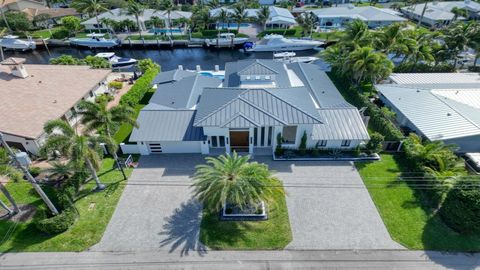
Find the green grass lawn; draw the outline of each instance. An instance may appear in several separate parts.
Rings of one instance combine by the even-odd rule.
[[[110,158],[103,159],[101,170],[99,172],[100,180],[107,185],[106,191],[98,192],[91,192],[95,187],[94,181],[91,181],[83,187],[80,198],[76,200],[75,205],[79,212],[79,217],[73,226],[67,231],[54,236],[44,234],[37,230],[31,220],[24,223],[17,223],[1,220],[0,223],[0,252],[13,251],[82,251],[99,242],[112,215],[125,186],[122,182],[124,181],[120,171],[113,170],[114,160]],[[32,204],[38,206],[43,204],[29,183],[23,181],[18,183],[12,182],[6,185],[7,188],[19,204]],[[126,169],[127,176],[131,175],[132,169]],[[2,197],[0,197],[3,201],[7,201]]]
[[[327,40],[325,41],[339,40],[343,35],[343,31],[334,31],[330,32],[319,32],[313,33],[312,38],[314,39]]]
[[[282,249],[292,240],[292,236],[286,203],[285,196],[282,195],[275,198],[277,205],[269,205],[268,221],[219,221],[218,211],[213,213],[207,210],[204,210],[201,226],[200,237],[200,241],[210,248],[214,249],[241,250],[272,249]]]
[[[53,33],[61,29],[61,27],[55,27],[51,29],[48,29],[38,30],[31,33],[31,36],[34,38],[39,38],[46,39],[51,37],[52,33]]]
[[[167,41],[169,40],[168,36],[163,36],[157,35],[159,36],[151,35],[144,35],[142,36],[144,40],[157,40],[157,38],[161,41]],[[173,35],[172,38],[174,40],[187,40],[190,38],[186,35]],[[141,37],[138,35],[131,35],[128,37],[132,40],[141,40]]]
[[[405,170],[403,165],[404,161],[400,156],[383,154],[381,161],[356,163],[356,166],[379,212],[392,238],[409,249],[417,249],[449,251],[480,251],[480,234],[468,235],[462,235],[452,230],[444,224],[440,218],[429,206],[420,190],[414,190],[404,181],[398,180],[398,176]]]

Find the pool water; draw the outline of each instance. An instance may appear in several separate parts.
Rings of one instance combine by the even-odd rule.
[[[222,75],[215,75],[210,72],[200,72],[197,74],[203,75],[201,76],[212,77],[217,78],[223,80],[224,80],[224,77],[226,76]]]
[[[150,33],[170,33],[170,29],[153,28],[148,31]],[[182,33],[182,30],[180,29],[171,29],[171,33]]]

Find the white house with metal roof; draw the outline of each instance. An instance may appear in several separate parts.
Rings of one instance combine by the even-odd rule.
[[[357,7],[352,4],[347,6],[324,8],[309,11],[317,17],[318,25],[322,28],[340,28],[345,26],[345,24],[357,19],[364,21],[370,28],[374,28],[386,26],[394,23],[407,21],[405,18],[401,17],[399,13],[391,9],[383,8],[379,8],[371,6]]]
[[[288,27],[296,24],[295,18],[288,9],[278,7],[274,6],[269,6],[270,15],[266,23],[267,28]],[[226,10],[229,14],[233,16],[234,10],[230,8],[224,7],[212,9],[210,11],[211,16],[216,17],[218,16],[221,10]],[[245,11],[248,17],[255,19],[258,15],[259,9],[246,9]],[[234,23],[232,18],[232,21],[229,23]],[[222,22],[225,23],[227,22]]]
[[[253,154],[272,154],[277,142],[277,136],[281,135],[283,148],[298,148],[303,134],[307,134],[307,147],[351,149],[368,140],[369,136],[361,115],[357,109],[345,101],[326,74],[316,65],[300,63],[286,64],[272,60],[243,60],[226,64],[224,80],[181,69],[160,73],[154,81],[157,86],[157,90],[146,107],[142,109],[137,120],[140,128],[134,128],[129,141],[135,143],[137,152],[145,155],[153,153],[193,153],[214,154],[235,151],[241,151]]]
[[[480,18],[480,3],[470,0],[465,0],[463,1],[448,1],[442,2],[436,1],[413,5],[401,8],[402,13],[409,18],[414,20],[418,22],[422,18],[422,23],[430,27],[435,27],[435,28],[450,24],[454,19],[455,15],[451,10],[455,8],[463,9],[467,10],[468,14],[468,18],[461,17],[455,18],[458,20],[464,20],[469,18],[474,19]],[[422,17],[422,13],[425,8],[423,19]]]
[[[442,140],[446,143],[459,145],[459,152],[480,152],[480,75],[476,73],[414,73],[412,74],[392,74],[390,78],[391,84],[376,85],[376,87],[380,94],[380,99],[396,113],[398,123],[402,126],[407,127],[418,134],[427,138],[432,141]]]

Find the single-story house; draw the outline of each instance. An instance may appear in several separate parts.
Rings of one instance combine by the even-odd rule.
[[[63,17],[69,16],[73,16],[83,18],[82,14],[79,13],[76,9],[72,8],[28,8],[21,11],[26,13],[28,18],[33,21],[35,17],[41,15],[47,15],[51,19],[41,22],[37,22],[35,23],[37,26],[48,27],[48,25],[55,25],[60,24]]]
[[[267,22],[267,28],[282,28],[291,26],[296,24],[295,18],[288,9],[278,7],[274,6],[269,6],[270,14],[269,18]],[[221,7],[210,10],[211,17],[217,17],[221,10],[226,10],[229,14],[233,15],[235,10],[225,7]],[[245,9],[248,18],[256,19],[258,15],[259,9]],[[233,19],[228,23],[234,23]],[[222,22],[225,23],[227,22]]]
[[[147,28],[145,22],[149,21],[153,16],[159,17],[160,19],[164,20],[164,24],[168,29],[169,23],[167,11],[163,11],[151,9],[145,9],[144,14],[139,18],[140,26],[144,32]],[[128,19],[136,23],[136,18],[132,15],[127,15],[125,11],[120,8],[116,8],[98,15],[100,21],[105,18],[111,19],[117,22],[120,22]],[[106,29],[109,28],[105,25],[97,22],[96,17],[93,17],[89,19],[82,22],[81,24],[84,25],[86,30]],[[181,18],[190,19],[193,13],[189,12],[179,11],[175,10],[170,13],[170,19],[173,21]]]
[[[282,137],[282,147],[291,148],[298,148],[305,133],[307,147],[351,149],[370,139],[362,117],[357,108],[346,102],[326,74],[316,65],[301,63],[286,64],[271,60],[257,60],[232,61],[226,64],[224,80],[181,69],[160,73],[154,81],[158,88],[146,107],[141,110],[138,118],[139,128],[134,128],[130,137],[130,142],[136,143],[136,152],[143,155],[163,153],[190,153],[217,154],[234,151],[255,154],[272,154],[277,144],[277,135]]]
[[[2,6],[1,4],[0,9],[2,12],[11,11],[22,11],[25,9],[30,9],[28,8],[37,9],[42,9],[46,8],[46,5],[44,1],[30,0],[4,0],[6,1],[2,1]]]
[[[454,19],[455,15],[451,10],[455,8],[466,9],[468,13],[468,18],[460,17],[456,18],[458,20],[472,19],[476,19],[480,18],[480,3],[470,0],[466,0],[464,1],[451,1],[441,2],[435,1],[431,2],[427,2],[427,7],[423,16],[422,20],[422,24],[431,27],[436,28],[444,26],[450,24]],[[401,8],[401,12],[407,17],[413,20],[418,22],[420,20],[423,11],[425,7],[425,3],[422,3]]]
[[[374,28],[387,26],[393,23],[402,22],[406,21],[406,19],[401,17],[399,13],[391,9],[383,8],[379,8],[371,6],[355,7],[353,4],[341,7],[334,7],[311,10],[310,12],[314,14],[317,18],[319,27],[324,28],[342,28],[348,23],[356,19],[364,21],[370,28]]]
[[[456,144],[459,148],[459,152],[480,152],[480,75],[476,73],[413,73],[411,74],[393,74],[389,77],[392,83],[376,85],[381,100],[396,113],[397,120],[399,124],[432,141],[440,140],[448,144]]]
[[[112,70],[92,69],[87,66],[43,65],[35,65],[25,64],[25,59],[17,58],[9,58],[1,62],[0,71],[0,91],[2,95],[0,99],[0,130],[5,136],[7,143],[11,146],[30,153],[36,155],[46,136],[43,129],[44,124],[50,120],[57,119],[62,119],[74,126],[78,120],[75,113],[77,104],[82,100],[94,100],[96,95],[104,93],[108,90],[105,81]]]

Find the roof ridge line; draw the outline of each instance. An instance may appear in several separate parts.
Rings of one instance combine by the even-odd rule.
[[[253,104],[249,101],[239,95],[238,99],[244,102],[260,111],[266,114],[274,119],[275,119],[280,122],[284,124],[289,124],[287,123],[276,116],[266,111],[262,108],[260,108],[254,104]]]
[[[250,67],[255,64],[255,63],[260,65],[269,70],[275,73],[275,74],[279,74],[278,72],[272,69],[264,64],[258,61],[262,59],[255,59],[254,63],[253,63],[249,65],[243,69],[237,72],[237,74],[241,73],[242,72]]]
[[[458,111],[458,110],[454,108],[449,104],[443,100],[438,96],[431,91],[435,90],[433,88],[430,92],[430,94],[434,96],[436,98],[441,102],[454,111],[463,118],[479,129],[480,129],[480,125],[479,125],[463,114]],[[451,98],[443,97],[449,99]],[[458,101],[452,100],[453,101],[457,102]],[[458,103],[460,103],[459,101]]]
[[[241,93],[235,98],[234,98],[221,106],[215,110],[203,117],[197,121],[194,122],[194,125],[198,125],[199,123],[203,121],[207,118],[211,116],[220,110],[224,108],[228,105],[232,103],[242,94],[249,90],[247,90]],[[212,89],[223,89],[221,88],[209,88]]]
[[[187,101],[186,105],[187,104],[188,105],[189,104],[192,97],[193,92],[194,92],[193,90],[195,87],[197,83],[197,81],[200,75],[197,73],[198,74],[194,75],[195,78],[193,83],[192,86],[192,91],[190,91]]]
[[[233,117],[228,120],[225,124],[221,125],[221,127],[225,127],[226,125],[230,123],[237,118],[240,117],[244,118],[244,119],[258,127],[260,127],[260,125],[254,121],[244,115],[244,114],[240,112],[238,113]]]

